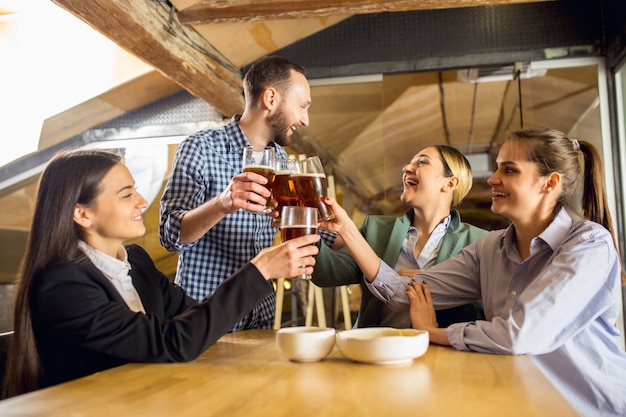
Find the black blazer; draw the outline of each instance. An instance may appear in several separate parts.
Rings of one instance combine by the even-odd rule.
[[[199,304],[158,270],[143,248],[130,244],[127,248],[133,283],[143,303],[146,314],[132,312],[109,280],[89,260],[83,264],[57,264],[47,267],[38,278],[31,291],[32,320],[36,340],[45,375],[42,386],[55,384],[130,362],[181,362],[193,360],[224,334],[272,291],[271,285],[252,264],[247,264],[220,285],[214,293]]]

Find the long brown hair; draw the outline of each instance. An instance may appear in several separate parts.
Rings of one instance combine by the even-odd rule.
[[[101,191],[100,183],[112,167],[121,162],[121,155],[107,151],[89,150],[87,151],[64,151],[54,156],[43,172],[39,181],[35,210],[25,252],[18,277],[14,313],[14,334],[9,349],[7,367],[3,388],[3,397],[8,397],[28,392],[37,389],[40,385],[43,372],[32,326],[30,298],[31,289],[36,287],[40,272],[47,266],[54,263],[79,263],[85,260],[83,252],[78,249],[78,240],[84,238],[84,232],[72,219],[76,204],[91,205]]]
[[[560,173],[562,178],[562,190],[553,211],[555,215],[563,208],[602,225],[610,232],[615,246],[619,254],[603,180],[603,167],[600,155],[594,145],[586,141],[574,139],[557,130],[546,128],[532,128],[509,132],[508,139],[522,144],[527,151],[529,160],[535,164],[541,177],[554,172]],[[575,192],[582,176],[582,198]],[[622,269],[621,279],[622,284],[626,286],[626,275]],[[582,152],[582,162],[580,157]]]

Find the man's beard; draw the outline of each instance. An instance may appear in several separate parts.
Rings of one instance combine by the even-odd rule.
[[[289,138],[285,135],[292,125],[288,123],[283,111],[281,107],[274,115],[269,118],[269,123],[272,128],[274,132],[274,142],[281,146],[286,146],[289,142]]]

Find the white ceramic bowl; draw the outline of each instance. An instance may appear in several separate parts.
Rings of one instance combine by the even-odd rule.
[[[382,327],[360,328],[336,332],[336,344],[341,354],[347,358],[355,361],[378,364],[397,364],[410,362],[415,358],[422,356],[427,351],[429,344],[429,335],[427,331],[411,329],[398,329]]]
[[[276,342],[283,354],[292,361],[301,362],[310,362],[322,360],[332,351],[335,343],[335,329],[310,326],[299,326],[295,327],[287,327],[279,329],[276,335]]]

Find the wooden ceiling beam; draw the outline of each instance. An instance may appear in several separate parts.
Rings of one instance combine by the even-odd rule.
[[[241,76],[238,69],[224,57],[203,37],[192,28],[179,24],[173,11],[165,2],[155,2],[116,0],[51,0],[56,4],[76,16],[126,50],[144,61],[194,95],[204,100],[226,116],[242,112],[244,107]]]
[[[370,0],[224,0],[220,1],[210,0],[193,1],[173,0],[174,5],[180,4],[177,14],[181,23],[192,25],[215,23],[225,23],[279,19],[291,19],[320,17],[332,15],[348,15],[406,11],[495,5],[549,1],[553,0],[403,0],[390,1]]]

